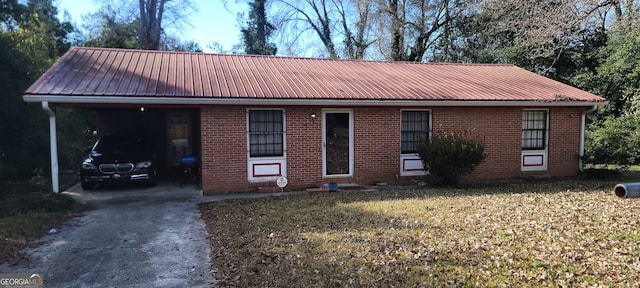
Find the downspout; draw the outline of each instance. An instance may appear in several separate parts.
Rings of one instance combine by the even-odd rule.
[[[42,101],[42,107],[45,112],[49,115],[50,141],[51,168],[52,189],[54,193],[59,193],[59,172],[58,165],[57,144],[56,121],[54,112],[49,106],[48,101]]]
[[[583,172],[584,170],[584,161],[583,161],[585,145],[585,141],[586,119],[586,115],[595,111],[598,107],[594,105],[593,107],[584,111],[581,115],[581,124],[580,135],[579,166],[579,171]]]

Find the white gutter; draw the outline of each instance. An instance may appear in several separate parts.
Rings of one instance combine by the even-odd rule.
[[[92,96],[52,95],[24,95],[23,100],[27,102],[42,102],[47,101],[52,103],[67,104],[110,104],[157,105],[249,105],[296,106],[393,106],[397,107],[406,106],[429,106],[434,107],[453,106],[464,107],[468,106],[501,107],[539,107],[544,106],[565,107],[605,105],[607,102],[583,101],[498,101],[488,100],[484,101],[418,100],[391,100],[321,99],[311,99],[307,98],[283,99],[248,98],[230,98],[160,97]]]
[[[49,106],[47,101],[42,101],[42,107],[46,112],[49,116],[50,136],[50,144],[51,166],[52,189],[54,193],[59,193],[59,171],[58,167],[57,144],[56,121],[54,113]]]
[[[584,171],[584,161],[583,161],[585,146],[585,141],[586,119],[586,115],[595,111],[596,111],[597,107],[595,104],[593,107],[584,111],[581,115],[581,119],[580,138],[579,159],[579,171]]]

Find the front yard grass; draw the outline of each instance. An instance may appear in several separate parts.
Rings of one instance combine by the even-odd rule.
[[[377,192],[346,192],[236,200],[200,204],[200,211],[209,231],[214,276],[221,287],[395,287],[489,286],[514,287],[579,287],[584,286],[639,287],[640,280],[640,199],[619,199],[611,191],[615,183],[567,180],[552,182],[527,182],[461,189],[428,188],[422,189],[389,189]]]

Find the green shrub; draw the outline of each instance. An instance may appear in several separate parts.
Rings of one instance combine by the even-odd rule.
[[[611,164],[621,166],[640,165],[640,114],[634,114],[620,117],[611,117],[606,119],[602,124],[595,127],[590,127],[585,136],[585,150],[584,163],[592,165],[607,165]]]
[[[430,172],[431,180],[434,184],[439,185],[451,186],[457,184],[461,177],[472,172],[474,168],[486,158],[484,151],[484,141],[469,131],[462,133],[434,133],[430,139],[420,143],[418,152],[425,168]]]

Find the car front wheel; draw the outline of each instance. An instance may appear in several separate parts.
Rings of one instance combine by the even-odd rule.
[[[156,169],[153,169],[149,174],[149,180],[147,185],[150,187],[156,186],[157,182],[157,173]]]

